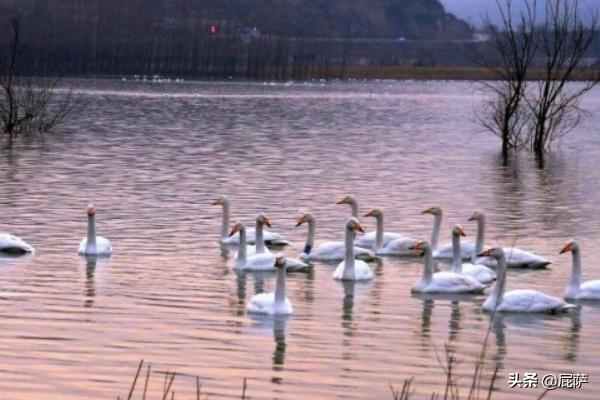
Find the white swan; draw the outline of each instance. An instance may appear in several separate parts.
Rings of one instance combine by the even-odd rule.
[[[251,255],[247,255],[246,229],[243,223],[236,223],[233,227],[230,233],[231,237],[237,233],[240,240],[239,247],[235,263],[235,268],[243,270],[256,271],[275,271],[275,262],[276,256],[271,253],[262,253]],[[308,265],[297,259],[285,258],[286,264],[286,269],[290,271],[299,270],[303,270],[309,267]]]
[[[498,279],[492,292],[483,304],[483,310],[490,312],[496,311],[501,312],[547,313],[556,313],[566,311],[574,306],[565,302],[561,299],[535,290],[527,289],[521,289],[505,292],[506,280],[506,271],[507,267],[505,254],[502,248],[498,247],[481,252],[478,256],[487,257],[493,257],[497,262],[497,269]]]
[[[247,253],[247,257],[256,254],[261,254],[265,253],[269,254],[272,252],[265,246],[264,235],[264,226],[272,227],[269,218],[265,214],[261,213],[256,217],[255,232],[255,245],[246,245]]]
[[[246,305],[247,313],[273,315],[289,315],[293,314],[293,308],[290,300],[286,297],[285,290],[286,260],[280,253],[274,260],[274,266],[277,270],[275,291],[270,293],[262,293],[254,295]]]
[[[376,239],[377,231],[373,231],[369,232],[355,240],[355,245],[359,247],[375,250]],[[347,195],[342,199],[337,202],[337,204],[348,204],[351,208],[352,216],[359,219],[359,210],[358,203],[354,195]],[[391,241],[402,237],[402,235],[396,233],[388,232],[383,232],[383,246],[385,246]]]
[[[582,300],[600,300],[600,280],[594,280],[581,283],[581,271],[582,267],[581,262],[581,253],[579,245],[575,240],[569,240],[559,254],[570,252],[572,253],[572,271],[570,281],[565,292],[565,299]]]
[[[7,233],[0,233],[0,253],[11,254],[13,255],[22,254],[34,253],[34,248],[18,237]]]
[[[367,263],[361,260],[356,260],[354,257],[354,245],[355,231],[364,232],[364,231],[357,218],[351,217],[346,221],[345,238],[345,257],[343,261],[339,263],[332,277],[337,280],[352,281],[358,281],[369,280],[373,278],[373,272]]]
[[[299,218],[297,222],[296,227],[300,226],[306,222],[308,225],[308,234],[305,246],[299,258],[303,260],[326,261],[335,261],[344,260],[346,249],[345,243],[340,241],[329,241],[314,247],[315,235],[316,228],[315,224],[315,220],[312,214],[306,213]],[[356,258],[369,261],[376,259],[375,254],[369,250],[354,246],[354,254]]]
[[[466,235],[460,225],[454,225],[452,232],[452,238],[453,258],[451,270],[453,272],[471,277],[484,284],[493,282],[496,278],[496,273],[485,265],[470,263],[463,263],[460,251],[460,236],[465,237]]]
[[[449,259],[453,258],[452,244],[438,245],[443,215],[443,211],[441,207],[433,206],[422,212],[424,214],[430,214],[434,216],[434,223],[432,231],[430,243],[433,249],[433,258]],[[475,244],[470,242],[462,242],[460,247],[461,251],[461,258],[465,260],[470,259],[475,249]]]
[[[81,241],[79,247],[79,254],[86,255],[108,256],[112,254],[113,249],[109,240],[101,236],[97,236],[96,233],[95,217],[96,211],[94,206],[90,204],[86,209],[86,213],[88,218],[87,227],[87,235]]]
[[[550,264],[550,261],[536,254],[514,247],[503,247],[507,263],[507,267],[512,268],[531,268],[535,269],[544,268]],[[485,223],[486,221],[485,214],[477,210],[468,221],[477,221],[477,234],[475,246],[472,259],[474,259],[476,255],[483,251],[485,234]],[[482,259],[477,259],[476,263],[485,265],[494,268],[498,264],[494,258],[484,258]]]
[[[433,252],[431,245],[424,241],[420,241],[412,249],[424,251],[424,265],[422,275],[420,279],[412,285],[412,292],[427,293],[482,293],[486,286],[474,279],[468,276],[450,271],[443,271],[434,273]]]
[[[388,232],[384,232],[383,212],[378,209],[374,209],[363,215],[366,217],[376,217],[376,231],[368,233],[355,242],[356,246],[367,247],[358,244],[362,242],[364,244],[368,242],[365,238],[370,237],[369,240],[374,239],[371,247],[377,255],[419,255],[415,250],[410,250],[410,248],[417,244],[418,240],[396,233]],[[385,243],[385,238],[386,236],[389,240]]]
[[[221,243],[235,245],[239,244],[239,235],[229,236],[230,218],[230,202],[227,196],[222,196],[213,201],[212,205],[221,205],[223,212],[222,216]],[[270,245],[285,245],[290,244],[280,234],[265,230],[264,233],[264,241]],[[247,231],[247,244],[254,244],[256,240],[255,235],[255,230],[250,228]]]

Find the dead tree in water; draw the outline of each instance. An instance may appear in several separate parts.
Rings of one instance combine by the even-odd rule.
[[[18,18],[11,18],[9,22],[10,28],[10,34],[8,44],[8,55],[0,60],[0,130],[7,135],[7,147],[11,148],[16,137],[22,134],[31,133],[46,133],[65,120],[72,108],[71,94],[70,93],[60,102],[54,101],[56,87],[58,83],[57,79],[22,77],[20,73],[19,59],[23,51],[21,44],[21,30]]]
[[[483,83],[492,93],[492,99],[485,104],[484,111],[477,118],[481,125],[502,139],[502,151],[505,159],[510,149],[528,148],[541,160],[554,141],[570,132],[581,120],[580,98],[599,82],[600,76],[597,62],[589,63],[586,57],[594,41],[598,24],[596,14],[593,10],[586,10],[586,18],[582,18],[580,12],[582,6],[578,0],[546,0],[542,24],[537,24],[536,0],[521,0],[525,8],[515,20],[512,0],[495,0],[502,19],[500,27],[491,26],[491,46],[485,41],[478,49],[487,47],[488,51],[477,54],[480,64],[498,77],[498,81]]]
[[[527,75],[530,69],[535,53],[535,25],[536,3],[526,3],[525,9],[515,16],[511,0],[506,0],[503,7],[497,0],[501,23],[501,27],[497,27],[492,24],[488,15],[485,22],[489,29],[492,39],[488,42],[481,43],[477,48],[476,61],[483,67],[492,71],[497,80],[483,83],[493,95],[491,99],[485,103],[483,112],[477,115],[477,121],[487,130],[501,138],[502,142],[502,154],[505,159],[508,155],[509,149],[518,149],[524,147],[527,143],[526,131],[528,127],[527,106],[525,97],[527,88]]]
[[[595,38],[597,26],[597,14],[591,10],[585,10],[590,19],[585,21],[580,17],[580,0],[548,0],[546,7],[546,20],[539,36],[539,50],[545,63],[542,68],[543,78],[537,83],[537,93],[528,101],[533,117],[533,136],[530,142],[531,149],[539,159],[543,158],[544,151],[557,139],[567,134],[580,122],[581,114],[579,103],[581,96],[593,88],[600,80],[597,61],[589,65],[586,61],[586,56]],[[578,78],[584,79],[577,85],[569,85],[570,82]]]

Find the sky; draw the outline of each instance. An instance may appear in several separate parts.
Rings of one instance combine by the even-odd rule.
[[[497,12],[496,0],[440,0],[445,7],[447,11],[452,13],[458,17],[467,21],[476,26],[481,25],[482,16],[485,14],[486,10],[489,10],[489,14],[492,19],[496,18]],[[600,0],[583,0],[580,2],[595,7],[600,8]],[[513,0],[513,5],[516,9],[522,1],[518,0]],[[538,0],[538,9],[544,2],[544,0]]]

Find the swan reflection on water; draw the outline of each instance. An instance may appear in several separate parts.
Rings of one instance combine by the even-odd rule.
[[[287,345],[286,340],[286,330],[288,325],[293,318],[291,315],[276,315],[272,316],[268,315],[248,314],[252,321],[252,327],[256,328],[262,332],[272,332],[274,343],[275,344],[272,359],[272,369],[276,372],[280,372],[284,370],[285,358]],[[273,377],[272,382],[281,383],[281,377]]]
[[[84,307],[87,308],[92,308],[94,302],[94,298],[96,294],[95,279],[95,275],[98,257],[94,255],[85,256],[86,261],[86,265],[85,276],[86,276],[85,283],[85,290],[84,294],[86,299],[85,298]]]

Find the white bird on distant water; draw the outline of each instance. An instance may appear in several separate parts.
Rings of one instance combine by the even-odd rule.
[[[86,255],[108,256],[112,254],[113,249],[109,240],[101,236],[96,236],[96,230],[95,217],[96,211],[93,205],[90,204],[86,209],[86,213],[88,218],[87,227],[87,235],[81,240],[79,248],[79,254]]]
[[[346,246],[344,242],[340,241],[330,241],[322,243],[315,247],[316,224],[314,216],[310,213],[306,213],[297,220],[296,228],[306,223],[308,226],[308,233],[306,242],[303,251],[299,257],[303,260],[328,261],[338,261],[344,259],[346,252]],[[376,259],[375,254],[370,250],[354,246],[354,254],[356,258],[369,261]]]
[[[249,313],[271,315],[289,315],[293,314],[293,308],[291,302],[286,296],[285,284],[286,274],[286,262],[285,257],[279,254],[274,259],[274,266],[277,270],[275,291],[270,293],[262,293],[254,295],[247,304],[246,308]]]
[[[544,268],[550,264],[550,261],[534,253],[514,247],[503,247],[504,252],[506,257],[507,267],[512,268],[531,268],[535,269]],[[477,221],[477,237],[473,253],[473,257],[483,251],[485,232],[485,216],[482,212],[476,211],[468,221]],[[479,264],[483,264],[490,267],[496,267],[496,260],[492,258],[475,259],[475,262]]]
[[[433,258],[452,259],[453,255],[452,249],[452,245],[450,244],[439,245],[439,237],[443,215],[443,211],[441,207],[433,206],[422,212],[424,214],[430,214],[434,216],[434,223],[432,231],[430,244],[433,250]],[[461,258],[466,260],[470,259],[475,250],[475,244],[470,242],[463,242],[460,244],[461,254]]]
[[[17,255],[21,254],[34,253],[34,248],[18,237],[11,234],[5,233],[0,233],[0,253],[8,254]]]
[[[455,273],[466,275],[471,277],[482,283],[492,283],[496,278],[496,273],[488,267],[484,265],[473,263],[463,263],[460,251],[460,236],[467,236],[460,225],[454,225],[452,232],[452,240],[453,258],[451,271]]]
[[[505,292],[506,280],[506,270],[507,268],[505,254],[502,248],[497,247],[482,252],[477,256],[486,257],[492,257],[496,259],[498,265],[497,269],[498,279],[492,292],[483,304],[484,311],[493,312],[551,313],[553,314],[566,311],[576,306],[567,303],[561,299],[535,290],[527,289],[521,289]]]
[[[431,245],[424,241],[422,241],[413,247],[414,250],[420,250],[424,251],[424,265],[421,278],[412,285],[412,292],[425,293],[438,293],[442,294],[459,293],[482,293],[486,286],[473,278],[468,276],[450,271],[443,271],[434,273],[433,250]]]
[[[377,231],[373,231],[367,233],[356,239],[355,244],[356,246],[375,250]],[[339,204],[346,204],[350,205],[352,214],[355,218],[359,218],[359,209],[356,197],[352,195],[347,195],[336,203]],[[383,232],[382,241],[382,246],[385,247],[390,241],[404,237],[400,234],[389,232]],[[381,219],[374,214],[377,219],[377,222],[383,224],[383,216],[381,213]]]
[[[354,253],[354,245],[355,231],[361,232],[365,233],[357,218],[351,217],[346,221],[345,238],[345,258],[337,267],[332,277],[337,280],[350,281],[358,281],[369,280],[373,278],[373,272],[367,263],[361,260],[356,260]]]
[[[418,255],[415,251],[409,249],[418,242],[418,240],[396,233],[388,232],[384,232],[383,212],[378,209],[374,209],[363,215],[366,217],[376,217],[376,231],[367,233],[355,242],[357,245],[362,247],[361,243],[365,244],[370,244],[377,255]],[[385,243],[386,236],[389,240]]]
[[[569,240],[559,254],[570,252],[572,253],[572,269],[571,278],[565,292],[565,299],[582,300],[600,300],[600,280],[594,280],[581,283],[581,269],[582,271],[581,256],[581,251],[578,243],[574,240]]]
[[[240,242],[238,234],[231,236],[229,235],[230,223],[230,200],[225,196],[221,196],[212,203],[214,205],[221,205],[223,210],[221,235],[220,242],[226,244],[236,245]],[[265,242],[270,245],[286,245],[290,243],[277,233],[265,230],[263,233]],[[246,232],[247,236],[246,240],[248,244],[255,244],[255,229],[249,227]]]
[[[253,271],[275,271],[275,255],[271,253],[258,253],[251,255],[247,255],[246,229],[243,223],[239,222],[232,227],[230,234],[233,238],[237,233],[240,241],[236,259],[235,262],[235,268],[242,270]],[[294,271],[304,270],[309,267],[308,265],[299,260],[290,258],[285,258],[286,265],[286,269],[290,271]]]

